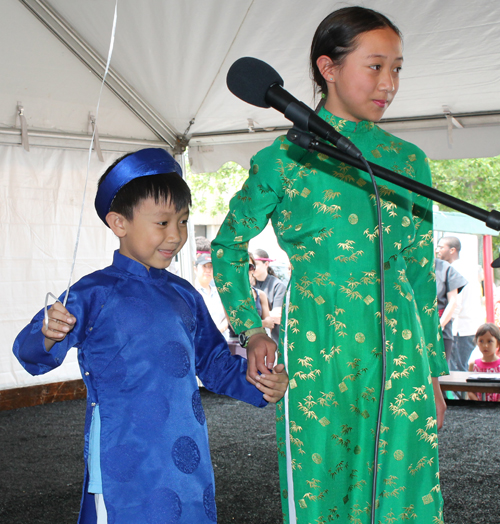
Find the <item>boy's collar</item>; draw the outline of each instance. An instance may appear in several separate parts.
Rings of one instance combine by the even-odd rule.
[[[163,269],[159,269],[152,267],[148,270],[144,265],[120,253],[119,250],[115,250],[113,258],[113,266],[117,268],[142,278],[158,278],[165,277],[167,271]]]
[[[137,178],[150,175],[170,173],[175,172],[182,176],[182,170],[180,166],[170,154],[163,149],[157,148],[146,148],[131,154],[124,158],[109,172],[104,180],[99,187],[97,193],[95,200],[95,207],[98,215],[107,227],[106,215],[109,213],[113,200],[120,189],[129,182]]]

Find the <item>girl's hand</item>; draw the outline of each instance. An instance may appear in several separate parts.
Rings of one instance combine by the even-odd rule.
[[[54,344],[63,340],[69,332],[73,329],[77,319],[72,315],[69,312],[60,302],[56,302],[48,311],[49,322],[43,324],[42,331],[45,337],[45,347],[47,351],[50,351]]]
[[[442,428],[444,420],[445,413],[447,406],[445,401],[439,384],[438,377],[432,377],[433,387],[435,399],[436,407],[437,424],[438,430]]]
[[[259,376],[258,371],[262,374],[270,374],[274,366],[275,356],[275,352],[277,347],[275,342],[265,334],[261,333],[257,333],[250,337],[247,347],[247,373],[246,375],[247,381],[254,385],[258,384],[255,379]]]
[[[273,369],[272,374],[264,374],[258,375],[256,386],[260,391],[264,393],[263,397],[268,402],[275,403],[282,399],[287,389],[289,380],[283,364],[279,364]]]

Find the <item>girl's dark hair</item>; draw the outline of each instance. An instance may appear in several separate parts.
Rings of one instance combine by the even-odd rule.
[[[118,191],[111,204],[110,211],[118,213],[122,215],[128,220],[132,220],[134,210],[142,200],[152,197],[156,203],[165,202],[173,204],[177,213],[192,205],[190,189],[184,179],[178,174],[174,172],[170,173],[157,174],[139,177],[132,180],[126,184]],[[99,180],[98,187],[102,184],[109,172],[121,161],[132,153],[129,153],[116,160],[105,172]]]
[[[310,55],[310,65],[312,77],[316,84],[319,91],[323,94],[327,95],[327,84],[316,63],[318,58],[323,55],[328,56],[336,66],[341,66],[346,56],[357,47],[357,40],[360,35],[369,31],[386,28],[390,28],[402,39],[401,31],[386,17],[377,11],[357,6],[339,9],[333,12],[324,19],[318,27],[313,38]]]
[[[500,345],[500,330],[495,324],[491,323],[486,323],[482,325],[478,328],[478,329],[475,336],[475,342],[477,343],[478,338],[485,335],[485,334],[489,332],[498,342]]]

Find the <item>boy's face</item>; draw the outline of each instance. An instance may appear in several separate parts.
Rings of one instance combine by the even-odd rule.
[[[170,201],[158,203],[151,197],[140,201],[135,208],[132,220],[123,219],[124,235],[120,237],[120,253],[144,265],[148,270],[152,267],[162,269],[168,268],[173,259],[185,244],[188,235],[187,224],[190,209],[185,208],[178,212]]]

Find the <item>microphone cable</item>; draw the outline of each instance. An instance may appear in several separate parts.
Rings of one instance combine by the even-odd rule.
[[[387,368],[386,343],[385,320],[385,286],[384,263],[383,228],[381,212],[381,202],[377,184],[373,173],[371,167],[363,155],[359,158],[365,165],[372,182],[375,192],[377,212],[377,219],[379,234],[379,257],[380,279],[380,302],[381,318],[382,368],[377,420],[375,435],[373,470],[372,478],[373,482],[371,504],[371,516],[370,523],[375,524],[376,489],[378,474],[378,459],[384,395],[385,391]]]
[[[373,473],[372,477],[373,483],[371,503],[371,524],[375,524],[376,487],[378,474],[378,456],[379,452],[382,415],[387,371],[386,341],[385,324],[386,320],[385,309],[385,287],[384,264],[383,229],[380,197],[376,181],[370,165],[359,150],[349,140],[327,123],[322,120],[313,110],[295,98],[282,87],[284,83],[278,72],[265,62],[251,57],[242,57],[233,63],[227,74],[227,86],[232,93],[242,100],[254,106],[266,108],[272,107],[283,113],[287,119],[292,121],[299,131],[309,133],[329,142],[342,151],[362,161],[369,175],[374,188],[376,201],[379,238],[380,294],[382,361],[382,369],[374,452]],[[290,140],[307,150],[309,149],[307,138],[305,144]]]

